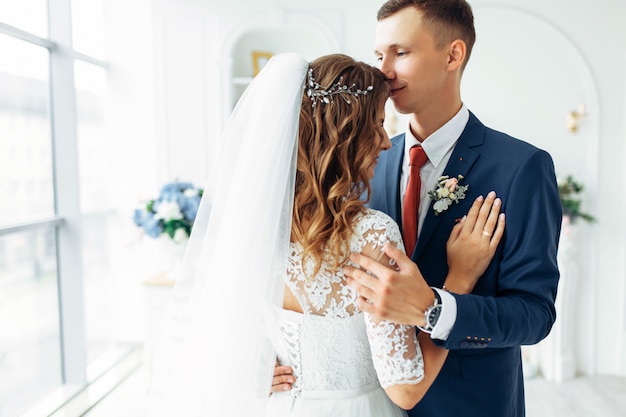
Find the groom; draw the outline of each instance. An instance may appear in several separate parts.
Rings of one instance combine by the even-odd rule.
[[[525,415],[523,380],[520,345],[538,343],[548,334],[555,319],[554,304],[559,276],[556,257],[561,218],[561,209],[552,160],[547,153],[531,145],[485,127],[464,105],[460,96],[461,77],[475,39],[472,10],[465,0],[389,0],[379,9],[375,49],[383,71],[391,84],[391,98],[398,112],[411,115],[407,132],[392,139],[393,148],[381,154],[372,183],[370,206],[385,212],[406,228],[403,199],[409,182],[409,149],[416,145],[425,151],[427,160],[420,169],[421,189],[417,221],[417,243],[409,256],[435,291],[427,293],[417,291],[414,269],[400,267],[396,273],[358,255],[354,258],[366,271],[381,271],[377,280],[357,270],[349,271],[351,284],[363,298],[358,305],[361,309],[382,318],[418,326],[430,334],[435,343],[449,350],[447,360],[433,385],[416,407],[409,411],[409,416],[469,416],[520,417]],[[490,265],[470,295],[454,294],[441,289],[447,272],[446,241],[455,222],[466,213],[476,197],[492,190],[501,198],[507,218],[505,235]],[[458,185],[468,185],[465,198],[437,214],[428,191],[434,190],[440,175],[463,176]],[[408,258],[398,251],[389,249],[388,253],[400,265],[407,265]]]

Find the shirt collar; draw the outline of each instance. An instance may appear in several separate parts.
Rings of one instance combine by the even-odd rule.
[[[409,125],[405,133],[405,158],[409,155],[409,151],[412,146],[418,145],[422,146],[427,156],[430,163],[436,168],[447,153],[455,144],[465,128],[469,119],[469,112],[464,102],[461,108],[450,120],[420,143],[411,132]]]

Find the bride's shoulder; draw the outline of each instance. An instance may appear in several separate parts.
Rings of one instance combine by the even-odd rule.
[[[365,208],[356,218],[355,221],[357,228],[362,228],[369,229],[373,228],[381,230],[398,230],[398,225],[390,216],[386,214],[381,211],[369,208]]]
[[[394,242],[397,246],[402,247],[402,240],[399,228],[396,222],[388,215],[380,211],[368,208],[366,208],[358,215],[354,227],[356,241],[361,243],[368,242],[380,246],[385,242]]]

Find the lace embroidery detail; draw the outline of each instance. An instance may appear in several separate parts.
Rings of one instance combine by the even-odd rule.
[[[324,263],[316,276],[308,281],[304,272],[312,265],[303,265],[300,245],[291,244],[286,280],[287,285],[300,304],[304,312],[303,320],[299,327],[282,326],[289,352],[288,356],[296,378],[301,384],[294,389],[301,390],[347,390],[364,386],[378,378],[384,387],[400,383],[418,383],[423,377],[423,361],[413,326],[402,326],[386,321],[375,323],[360,312],[356,304],[357,294],[346,283],[342,268],[335,269]],[[368,209],[355,218],[354,233],[349,245],[349,251],[362,252],[366,248],[370,251],[381,251],[384,243],[389,241],[404,249],[398,227],[388,215]],[[295,328],[299,333],[297,338],[290,334]]]
[[[368,337],[370,341],[374,365],[376,369],[380,383],[383,388],[398,384],[417,384],[424,378],[424,365],[414,326],[398,325],[387,321],[375,322],[369,314],[365,314],[365,319]]]

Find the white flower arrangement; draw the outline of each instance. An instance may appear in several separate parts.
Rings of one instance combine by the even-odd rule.
[[[134,211],[133,220],[136,225],[142,228],[147,235],[153,238],[158,238],[164,234],[177,243],[184,242],[190,234],[198,209],[204,189],[194,187],[190,182],[174,182],[163,185],[158,199],[150,200],[144,205]]]
[[[461,174],[455,178],[451,178],[448,176],[442,176],[438,178],[437,185],[434,190],[428,192],[428,194],[434,202],[433,208],[437,216],[448,209],[450,205],[457,204],[466,197],[465,193],[469,187],[469,185],[459,185],[459,182],[464,178]]]

